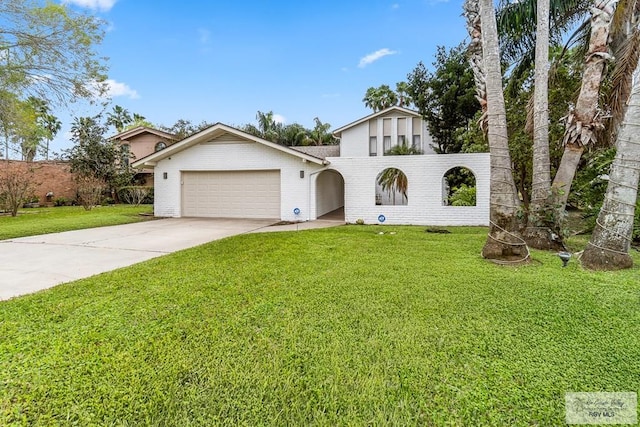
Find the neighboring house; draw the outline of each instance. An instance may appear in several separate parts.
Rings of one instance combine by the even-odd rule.
[[[155,129],[143,126],[140,126],[121,132],[108,139],[117,141],[122,148],[123,155],[121,160],[127,164],[161,150],[176,142],[177,138],[172,134]],[[146,185],[153,185],[153,169],[140,169],[135,178]]]
[[[292,221],[314,219],[343,208],[346,223],[361,219],[366,223],[384,222],[390,224],[456,225],[489,225],[489,153],[438,155],[430,147],[431,139],[423,121],[417,112],[399,107],[392,107],[363,118],[336,130],[333,134],[340,139],[340,146],[287,147],[273,143],[226,125],[219,123],[133,163],[132,167],[155,170],[155,216],[168,216],[269,218]],[[445,175],[455,167],[463,167],[472,172],[476,182],[477,206],[447,206]],[[390,191],[379,184],[379,176],[389,170],[402,177],[404,191]],[[384,155],[393,145],[411,145],[425,153],[421,155]]]

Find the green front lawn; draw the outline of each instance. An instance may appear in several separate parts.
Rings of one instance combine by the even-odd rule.
[[[109,205],[95,207],[89,211],[84,210],[81,206],[20,209],[17,218],[6,215],[0,215],[0,240],[35,235],[82,229],[103,226],[131,223],[152,219],[152,217],[138,215],[142,213],[153,214],[153,207],[149,205],[134,206],[130,205]]]
[[[0,304],[0,424],[47,425],[418,425],[564,425],[564,396],[567,391],[640,391],[640,268],[614,273],[584,272],[573,259],[566,269],[555,254],[533,251],[534,262],[524,267],[501,267],[482,260],[479,254],[487,234],[485,228],[451,228],[452,234],[423,233],[424,227],[347,226],[330,229],[282,233],[248,234],[216,242]]]

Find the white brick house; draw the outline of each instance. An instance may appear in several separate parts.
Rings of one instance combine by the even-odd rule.
[[[343,207],[345,222],[356,222],[359,218],[368,223],[378,223],[382,214],[386,224],[456,225],[487,225],[489,221],[489,155],[485,153],[440,155],[434,153],[430,146],[431,140],[423,121],[416,112],[398,107],[392,107],[337,129],[334,133],[340,140],[340,146],[310,147],[284,147],[219,123],[158,152],[132,163],[135,168],[154,168],[155,203],[154,210],[156,216],[176,217],[185,216],[265,218],[293,221],[314,219]],[[466,167],[475,176],[477,206],[446,206],[445,173],[455,167]],[[387,168],[396,168],[403,172],[407,182],[407,197],[383,190],[377,181],[378,175]],[[402,144],[424,151],[423,155],[384,155],[389,149]]]

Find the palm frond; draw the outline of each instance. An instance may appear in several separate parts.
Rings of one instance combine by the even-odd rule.
[[[627,102],[631,93],[633,73],[638,63],[640,55],[640,30],[636,29],[631,36],[626,39],[614,53],[616,58],[615,65],[611,74],[610,82],[610,90],[605,99],[606,104],[610,110],[611,118],[607,127],[607,135],[610,141],[613,141],[618,128],[625,114]]]

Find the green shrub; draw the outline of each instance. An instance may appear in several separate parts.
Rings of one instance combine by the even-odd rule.
[[[70,206],[72,202],[68,199],[64,197],[59,197],[54,200],[54,206],[58,207],[65,206]]]
[[[450,206],[476,206],[476,186],[469,186],[465,184],[461,184],[460,186],[454,189],[449,199]]]

